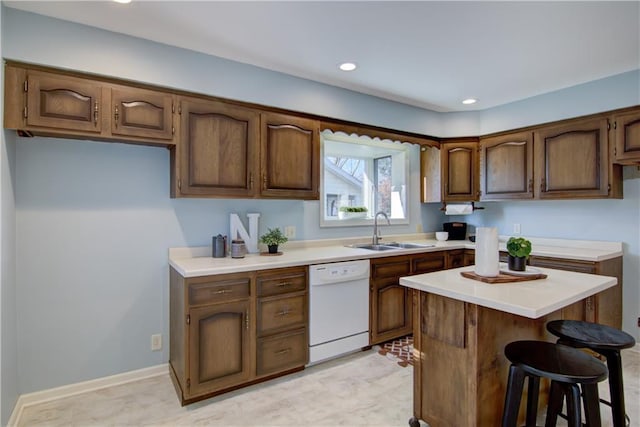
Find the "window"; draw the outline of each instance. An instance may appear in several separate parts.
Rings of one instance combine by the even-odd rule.
[[[408,224],[407,182],[409,173],[408,148],[407,144],[395,143],[387,140],[382,141],[368,137],[353,136],[325,131],[322,135],[322,167],[321,226],[337,226],[368,225],[372,223],[374,215],[378,212],[384,212],[395,224]]]

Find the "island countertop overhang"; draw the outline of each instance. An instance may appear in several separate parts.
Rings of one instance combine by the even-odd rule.
[[[467,266],[454,269],[422,274],[400,278],[400,284],[410,288],[494,309],[501,311],[534,319],[539,318],[612,287],[617,285],[617,277],[590,274],[545,268],[539,268],[548,278],[520,282],[491,284],[463,277],[460,273],[464,271],[473,271],[475,266]]]

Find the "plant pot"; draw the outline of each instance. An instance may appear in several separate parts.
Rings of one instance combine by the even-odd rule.
[[[278,245],[268,245],[268,253],[269,253],[273,254],[278,253]]]
[[[516,271],[525,271],[526,269],[526,257],[516,257],[509,255],[508,258],[508,266],[509,270]]]
[[[367,217],[367,212],[344,212],[340,211],[339,213],[338,211],[338,218],[341,219],[362,219]]]

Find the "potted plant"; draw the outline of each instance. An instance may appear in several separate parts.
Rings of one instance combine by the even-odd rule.
[[[509,255],[508,260],[508,269],[515,271],[526,271],[526,262],[531,252],[531,242],[525,238],[519,237],[510,237],[506,245],[507,250]]]
[[[268,228],[268,231],[260,237],[260,242],[267,245],[268,249],[268,252],[274,254],[278,253],[278,245],[282,244],[288,241],[288,239],[282,232],[278,227],[274,228],[275,229]]]
[[[365,218],[368,211],[367,207],[363,206],[343,206],[339,208],[338,215],[339,219],[363,218]]]

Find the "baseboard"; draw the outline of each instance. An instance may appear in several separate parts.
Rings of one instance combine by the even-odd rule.
[[[91,380],[26,394],[19,396],[13,411],[8,422],[8,427],[13,427],[18,425],[24,408],[37,404],[43,403],[84,393],[131,382],[163,375],[168,374],[168,363],[155,366]]]

